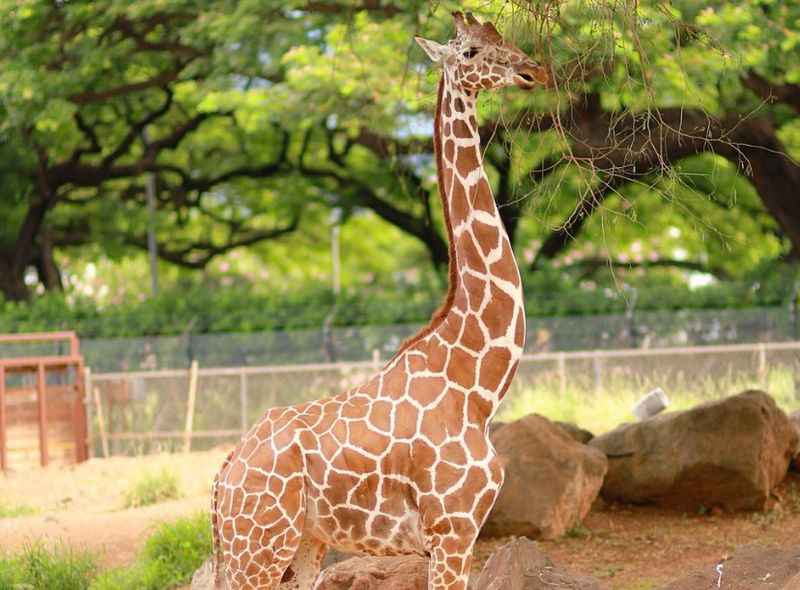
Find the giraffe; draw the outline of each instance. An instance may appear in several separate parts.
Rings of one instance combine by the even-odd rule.
[[[217,589],[312,589],[328,547],[351,553],[378,555],[418,554],[429,557],[429,589],[466,590],[474,542],[503,484],[503,469],[488,438],[488,424],[516,371],[525,338],[525,319],[520,275],[483,168],[476,117],[478,90],[514,85],[525,90],[549,83],[549,72],[502,38],[491,23],[480,24],[471,14],[454,13],[456,37],[444,45],[417,36],[416,40],[432,60],[443,65],[433,130],[439,187],[450,248],[449,287],[445,302],[426,327],[403,344],[393,358],[370,380],[337,397],[267,411],[227,458],[213,483],[212,518],[215,554],[209,564]]]

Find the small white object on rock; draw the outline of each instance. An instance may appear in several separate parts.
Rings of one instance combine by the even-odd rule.
[[[656,388],[640,399],[633,407],[632,411],[639,421],[643,421],[656,415],[668,407],[669,401],[664,391],[660,388]]]

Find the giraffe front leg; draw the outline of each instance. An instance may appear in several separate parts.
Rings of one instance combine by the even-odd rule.
[[[327,550],[327,546],[316,539],[308,537],[303,537],[295,553],[292,563],[286,571],[278,590],[312,590],[315,586],[321,568],[321,564]]]
[[[430,555],[428,578],[428,590],[467,590],[472,560],[473,547],[478,534],[478,529],[471,520],[460,516],[443,515],[426,532],[427,547]]]

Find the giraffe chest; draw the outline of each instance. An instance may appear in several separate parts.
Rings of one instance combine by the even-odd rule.
[[[306,515],[307,521],[306,527],[312,535],[342,552],[375,555],[426,554],[420,512],[413,500],[414,492],[407,483],[377,473],[364,476],[348,475],[336,469],[329,476],[330,488],[310,488]]]
[[[427,554],[431,534],[439,521],[456,512],[468,528],[477,533],[488,509],[493,503],[502,480],[502,473],[491,446],[478,425],[466,421],[465,396],[460,404],[457,396],[433,405],[427,412],[421,404],[402,398],[395,400],[397,407],[406,404],[420,408],[409,432],[400,427],[401,415],[394,411],[384,430],[368,416],[355,418],[363,413],[353,404],[343,410],[328,432],[317,436],[317,444],[306,450],[307,488],[306,528],[313,536],[342,551],[378,555]]]

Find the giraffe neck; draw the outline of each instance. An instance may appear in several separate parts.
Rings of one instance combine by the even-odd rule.
[[[440,85],[434,132],[439,186],[443,204],[450,246],[450,284],[440,332],[457,332],[456,344],[477,354],[485,371],[495,368],[498,375],[485,379],[483,395],[493,401],[494,410],[508,387],[521,354],[525,336],[524,304],[520,276],[508,236],[496,206],[483,165],[476,113],[477,92],[467,92],[450,82],[446,67]]]

